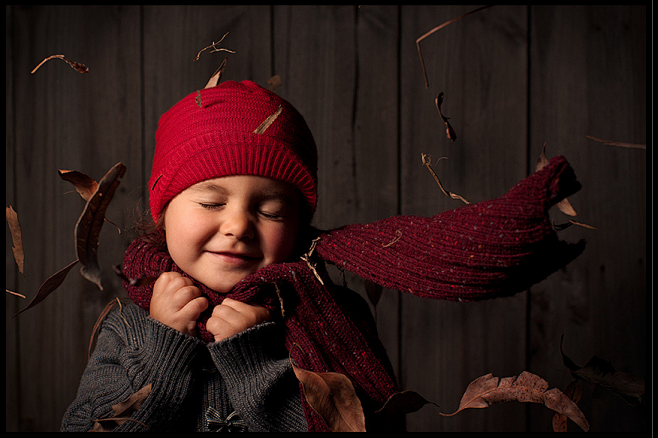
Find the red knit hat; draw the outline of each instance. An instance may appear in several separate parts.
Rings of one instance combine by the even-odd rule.
[[[254,175],[277,179],[293,184],[300,190],[308,205],[312,214],[317,204],[317,152],[313,137],[303,118],[292,105],[275,94],[250,81],[237,82],[227,81],[217,86],[192,93],[176,104],[161,117],[156,135],[156,145],[151,176],[149,183],[151,213],[155,222],[168,201],[187,188],[203,180],[230,175]]]

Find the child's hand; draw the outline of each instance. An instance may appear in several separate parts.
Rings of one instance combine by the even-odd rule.
[[[166,272],[161,274],[154,284],[153,293],[150,305],[150,316],[168,326],[188,335],[195,336],[197,320],[202,312],[208,307],[208,300],[202,296],[200,290],[194,286],[192,280],[175,272]]]
[[[259,305],[252,305],[225,297],[224,301],[213,309],[212,315],[208,320],[206,326],[207,330],[214,336],[216,342],[220,341],[270,319],[270,312],[265,308]]]

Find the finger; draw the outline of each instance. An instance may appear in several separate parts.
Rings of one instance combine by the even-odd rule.
[[[202,313],[208,308],[209,304],[208,299],[202,296],[198,296],[200,297],[195,298],[190,301],[181,309],[180,314],[184,319],[192,321],[196,321]]]

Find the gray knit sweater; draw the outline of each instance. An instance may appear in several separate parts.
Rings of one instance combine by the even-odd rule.
[[[293,372],[283,344],[283,333],[276,323],[270,322],[256,326],[220,342],[207,344],[200,340],[177,331],[151,318],[147,312],[133,304],[112,311],[104,320],[99,330],[97,345],[82,377],[77,396],[66,412],[61,425],[61,431],[90,431],[94,426],[94,420],[112,417],[112,406],[126,399],[148,384],[152,385],[150,393],[131,419],[116,427],[114,431],[305,431],[307,427],[300,398],[299,384]]]

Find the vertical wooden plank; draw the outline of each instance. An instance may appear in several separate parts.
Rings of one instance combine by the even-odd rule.
[[[5,364],[6,382],[5,386],[6,390],[5,404],[6,408],[6,431],[18,431],[19,403],[20,392],[17,383],[20,369],[16,352],[19,348],[17,326],[11,318],[18,310],[20,299],[13,295],[7,293],[5,301],[5,315],[6,320],[5,341],[6,360]],[[14,108],[15,104],[13,94],[14,84],[13,71],[6,67],[6,135],[5,160],[6,208],[16,201],[15,172],[15,161]],[[7,225],[5,237],[5,255],[6,264],[5,275],[6,289],[10,291],[17,291],[19,272],[14,259],[12,248],[12,236]],[[14,6],[6,5],[5,33],[6,37],[6,48],[5,52],[6,66],[13,65],[13,22]]]
[[[22,222],[26,258],[25,277],[20,277],[16,288],[27,296],[27,300],[14,306],[21,308],[33,297],[43,281],[75,259],[73,229],[85,202],[57,174],[57,169],[75,169],[98,179],[116,162],[125,161],[130,170],[133,162],[140,168],[141,130],[139,68],[129,61],[139,59],[139,18],[136,7],[16,7],[12,16],[13,33],[12,38],[15,114],[15,199],[7,200],[16,207]],[[103,270],[103,292],[81,277],[75,268],[61,287],[44,302],[13,320],[11,330],[18,334],[18,348],[7,355],[15,355],[20,371],[16,383],[20,396],[18,402],[18,430],[57,431],[64,411],[73,398],[85,364],[91,329],[101,309],[122,289],[109,266],[121,262],[123,242],[116,229],[105,225],[100,240],[99,260]],[[127,188],[141,177],[139,170],[125,176],[107,215],[120,227],[125,227],[124,212],[133,199]],[[29,73],[45,56],[62,54],[89,67],[91,72],[82,76],[60,60],[48,61],[33,76]]]
[[[146,144],[144,173],[149,177],[155,145],[155,134],[160,116],[182,98],[198,89],[202,89],[225,58],[229,58],[222,80],[252,80],[264,86],[271,75],[270,10],[268,6],[157,6],[144,6],[144,100]],[[200,50],[221,39],[228,31],[228,34],[220,46],[232,50],[235,54],[224,52],[211,53],[204,51],[198,61],[193,61]]]
[[[610,361],[616,369],[641,377],[646,376],[647,345],[646,222],[646,151],[604,145],[587,139],[584,135],[630,143],[646,144],[646,8],[642,6],[532,6],[531,11],[531,133],[532,155],[538,155],[542,144],[547,142],[547,155],[564,155],[570,160],[584,189],[569,199],[579,215],[572,219],[598,227],[596,231],[572,227],[559,234],[567,241],[587,240],[587,248],[579,259],[532,290],[531,359],[532,368],[545,375],[552,384],[564,389],[571,379],[562,363],[560,353],[560,338],[564,334],[564,351],[582,367],[595,355]],[[610,393],[587,385],[580,404],[594,431],[647,431],[648,417],[642,408],[629,406]],[[531,427],[549,422],[550,413],[532,409]],[[566,222],[570,217],[555,212],[556,223]]]
[[[401,19],[401,170],[402,213],[428,216],[464,205],[443,195],[421,161],[421,152],[433,155],[435,169],[447,189],[475,202],[500,196],[526,175],[526,59],[526,8],[516,6],[494,6],[453,24],[421,42],[429,80],[429,89],[425,87],[415,42],[418,37],[437,26],[476,8],[467,6],[437,6],[403,7]],[[402,298],[402,375],[403,389],[413,390],[441,406],[440,411],[447,413],[456,411],[462,395],[470,381],[488,373],[503,377],[520,374],[525,364],[525,293],[510,298],[474,303],[431,301],[404,294]],[[524,429],[524,407],[519,404],[506,404],[483,410],[470,410],[449,418],[438,416],[438,408],[430,405],[407,417],[409,431],[519,431]],[[457,142],[446,139],[445,126],[439,117],[434,101],[439,92],[446,93],[442,111],[457,132]],[[448,156],[448,161],[435,162],[440,156]]]
[[[291,101],[304,116],[314,136],[318,148],[319,201],[314,223],[317,227],[326,229],[352,223],[368,222],[397,214],[398,208],[397,87],[398,38],[397,7],[314,6],[276,6],[273,32],[275,36],[275,73],[280,75],[284,81],[279,93]],[[398,293],[385,290],[382,300],[374,308],[381,336],[392,360],[396,362],[398,346]],[[365,296],[365,285],[359,277],[345,273],[348,286]]]
[[[357,34],[356,45],[357,79],[354,115],[354,144],[353,149],[354,161],[353,176],[357,199],[357,222],[369,222],[399,214],[399,122],[399,6],[377,6],[361,5],[357,11]],[[379,334],[395,370],[399,369],[399,311],[400,292],[383,288],[379,301],[370,301],[376,320]],[[367,285],[357,276],[350,278],[350,286],[363,294],[369,288],[378,293],[377,286]]]

